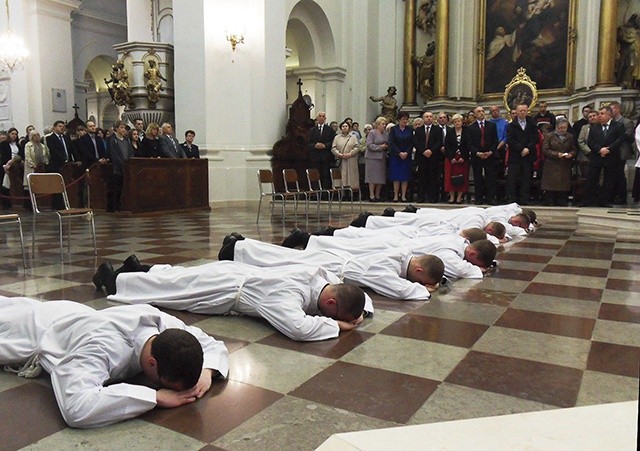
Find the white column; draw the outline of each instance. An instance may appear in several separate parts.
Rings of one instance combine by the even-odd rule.
[[[576,89],[593,87],[596,84],[598,63],[598,55],[599,23],[601,4],[601,0],[590,0],[589,2],[578,2],[577,24],[575,84]]]
[[[29,121],[41,129],[59,119],[66,120],[72,118],[74,112],[71,108],[74,102],[75,84],[74,86],[71,32],[71,12],[79,7],[81,2],[77,0],[33,0],[28,3],[25,13],[25,29],[29,31],[25,38],[31,54],[31,58],[27,65],[26,72],[29,89],[26,98],[21,99],[28,104],[28,111]],[[52,89],[57,89],[67,97],[63,105],[64,111],[53,111]]]
[[[285,46],[286,17],[284,0],[240,0],[232,2],[221,0],[183,0],[174,3],[175,87],[176,126],[179,134],[192,127],[197,133],[196,140],[210,160],[210,202],[215,203],[224,200],[239,201],[256,200],[258,195],[255,171],[259,168],[270,167],[268,152],[285,131],[286,117]],[[224,32],[237,28],[245,34],[245,44],[239,44],[233,52]]]
[[[138,41],[142,42],[154,42],[154,38],[152,28],[152,2],[148,0],[126,0],[127,16],[127,42],[134,42]],[[182,0],[180,1],[174,3],[182,3]],[[188,0],[183,1],[187,3]]]

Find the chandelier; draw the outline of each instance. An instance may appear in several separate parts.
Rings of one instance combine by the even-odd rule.
[[[13,33],[10,27],[10,21],[9,0],[5,0],[6,13],[7,17],[7,28],[0,37],[0,66],[6,66],[9,70],[13,70],[17,66],[21,65],[29,58],[29,53],[23,40],[23,39]]]

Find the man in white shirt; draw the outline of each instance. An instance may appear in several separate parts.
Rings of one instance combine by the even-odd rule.
[[[181,321],[150,306],[118,306],[97,311],[86,305],[68,301],[42,302],[27,298],[7,298],[0,295],[0,365],[25,365],[15,372],[26,377],[37,377],[41,368],[51,375],[51,382],[62,416],[70,427],[85,428],[102,426],[135,417],[158,406],[168,408],[190,403],[201,397],[209,390],[213,378],[220,375],[226,378],[228,371],[228,353],[224,343],[215,340],[197,328],[188,326]],[[141,372],[160,389],[121,382]]]

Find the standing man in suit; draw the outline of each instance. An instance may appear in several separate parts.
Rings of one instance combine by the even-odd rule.
[[[61,119],[54,122],[52,133],[46,136],[45,140],[50,152],[49,164],[47,168],[47,172],[55,172],[60,173],[63,165],[67,162],[72,162],[76,160],[72,150],[71,142],[69,138],[65,133],[65,123]]]
[[[633,160],[635,156],[634,146],[635,126],[632,120],[624,117],[621,113],[621,103],[614,101],[609,104],[612,110],[612,120],[623,124],[625,131],[625,136],[620,149],[620,158],[618,162],[616,181],[616,185],[615,189],[613,202],[617,204],[626,204],[628,195],[627,180],[625,173],[625,167],[628,160]]]
[[[474,177],[475,203],[478,204],[488,203],[492,205],[496,204],[496,163],[498,156],[497,148],[498,144],[497,128],[495,123],[485,120],[485,110],[480,105],[474,109],[476,121],[468,126],[469,136],[468,142]]]
[[[589,166],[585,189],[585,196],[582,206],[594,206],[604,207],[610,203],[615,193],[617,170],[619,164],[621,147],[625,137],[625,128],[622,123],[612,120],[612,107],[601,107],[598,113],[599,122],[590,126],[587,144],[590,149],[589,158]],[[600,172],[604,172],[602,188],[599,185]]]
[[[308,147],[311,166],[315,168],[319,171],[323,188],[329,188],[332,186],[331,182],[330,169],[333,163],[334,157],[331,151],[332,144],[336,133],[331,127],[326,124],[326,113],[322,111],[317,114],[317,125],[312,128],[309,133],[309,142]]]
[[[83,164],[86,169],[96,163],[105,164],[109,161],[104,141],[101,137],[96,135],[96,124],[92,121],[87,121],[86,126],[87,133],[76,141],[79,154],[79,159]]]
[[[159,137],[160,141],[160,145],[159,149],[160,157],[165,158],[186,158],[186,155],[180,144],[173,134],[173,129],[171,124],[167,123],[162,123],[162,129],[163,135]]]
[[[418,181],[417,192],[417,202],[422,202],[437,203],[439,198],[440,177],[440,173],[439,169],[443,160],[443,155],[441,151],[443,144],[443,131],[439,126],[433,124],[434,114],[430,112],[425,112],[422,116],[424,123],[422,127],[417,128],[414,132],[414,140],[413,145],[415,149],[416,153],[415,159],[417,167],[417,177]]]
[[[516,119],[511,122],[507,127],[507,142],[509,147],[508,168],[506,187],[507,203],[517,202],[521,205],[528,203],[530,192],[530,185],[536,151],[536,145],[538,141],[538,132],[536,124],[531,118],[527,116],[528,108],[527,104],[519,104],[516,108]]]
[[[195,136],[195,132],[192,130],[187,130],[185,133],[185,142],[180,145],[185,153],[186,158],[196,158],[196,159],[200,158],[199,150],[198,146],[193,143]]]

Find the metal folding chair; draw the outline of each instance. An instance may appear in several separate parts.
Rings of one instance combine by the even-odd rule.
[[[88,208],[70,208],[66,189],[62,175],[55,173],[32,173],[27,176],[29,190],[34,213],[32,225],[32,253],[35,248],[36,219],[38,215],[45,214],[54,214],[58,217],[59,231],[60,251],[61,261],[64,261],[63,253],[62,222],[63,218],[67,218],[67,237],[68,251],[70,254],[70,235],[71,219],[76,218],[89,219],[91,224],[91,228],[94,250],[94,254],[97,255],[96,235],[95,230],[94,215],[92,209]],[[53,209],[47,210],[41,209],[39,202],[40,197],[61,194],[65,208],[57,210]]]
[[[350,191],[351,211],[353,214],[353,205],[354,191],[357,191],[359,196],[359,203],[360,211],[362,211],[362,196],[361,192],[359,188],[353,188],[347,185],[343,185],[342,180],[341,168],[331,168],[330,171],[332,183],[332,188],[339,191],[339,199],[341,200],[344,191]]]
[[[275,188],[273,174],[271,170],[267,169],[259,169],[257,172],[260,194],[259,205],[256,222],[258,224],[261,210],[261,205],[263,197],[271,197],[271,216],[273,216],[275,201],[279,197],[282,201],[282,220],[284,225],[285,217],[285,198],[284,193],[277,192]]]
[[[323,188],[320,175],[318,169],[313,168],[311,169],[307,169],[306,172],[309,189],[316,191],[320,194],[327,193],[328,199],[329,216],[331,219],[332,209],[332,201],[334,193],[340,193],[341,190],[333,188]],[[339,195],[339,212],[341,208],[341,198]]]
[[[300,187],[297,172],[295,169],[283,169],[283,176],[285,192],[288,195],[293,197],[295,202],[295,212],[297,216],[297,207],[299,198],[304,198],[305,202],[305,217],[307,221],[308,219],[309,196],[314,195],[314,192],[301,190]],[[316,193],[317,201],[317,214],[319,214],[320,195]]]
[[[23,233],[20,216],[17,214],[4,214],[0,216],[0,225],[12,223],[17,223],[19,232],[21,248],[22,253],[23,265],[26,270],[26,266],[27,267]]]

